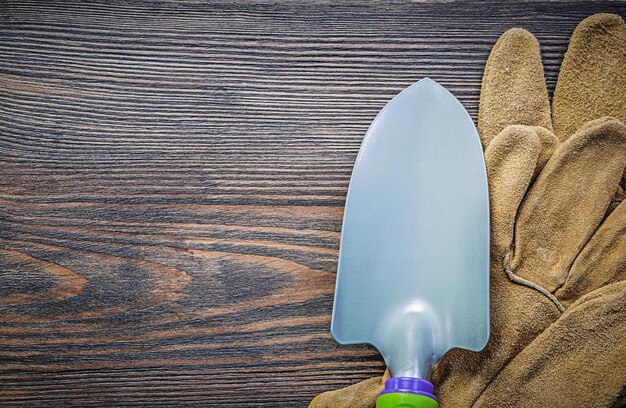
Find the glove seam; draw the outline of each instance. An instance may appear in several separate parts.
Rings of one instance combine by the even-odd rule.
[[[554,303],[558,310],[562,313],[566,310],[565,309],[555,296],[547,290],[539,285],[514,274],[510,266],[510,251],[506,253],[503,261],[505,272],[510,280],[515,283],[532,289],[537,291],[545,296]]]

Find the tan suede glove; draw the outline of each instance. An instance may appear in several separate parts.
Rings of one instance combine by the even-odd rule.
[[[478,128],[485,150],[491,201],[491,336],[487,348],[479,353],[456,349],[447,353],[435,369],[432,378],[441,407],[599,407],[622,406],[626,381],[626,207],[622,179],[626,165],[626,128],[622,123],[626,117],[626,27],[619,16],[600,14],[584,19],[573,34],[561,68],[551,111],[544,78],[538,43],[532,34],[520,29],[508,30],[496,43],[485,68],[481,96]],[[372,407],[385,379],[378,377],[344,389],[320,394],[309,406],[315,408]]]

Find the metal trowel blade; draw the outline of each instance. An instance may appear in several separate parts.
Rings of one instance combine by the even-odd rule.
[[[344,217],[331,330],[335,339],[342,344],[370,343],[381,352],[393,376],[428,378],[433,366],[447,350],[457,347],[478,351],[485,346],[489,335],[489,208],[486,172],[480,140],[470,116],[454,96],[434,81],[426,78],[410,86],[395,97],[382,109],[369,128],[358,154],[349,187]]]

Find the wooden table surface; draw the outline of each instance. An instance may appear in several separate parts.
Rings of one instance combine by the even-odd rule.
[[[85,406],[188,405],[232,407],[305,407],[313,395],[382,373],[384,366],[376,351],[366,346],[338,346],[330,337],[329,326],[343,206],[352,165],[367,126],[387,100],[413,82],[427,75],[451,89],[475,119],[483,65],[493,44],[505,29],[522,25],[541,40],[548,85],[552,90],[569,35],[582,18],[600,10],[626,14],[626,3],[439,3],[396,1],[343,3],[303,1],[131,2],[0,2],[0,404],[7,406]]]

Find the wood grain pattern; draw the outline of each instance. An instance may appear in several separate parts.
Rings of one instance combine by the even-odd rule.
[[[541,40],[549,88],[553,88],[566,41],[578,21],[595,11],[626,13],[625,3],[549,2],[517,3],[452,3],[289,1],[258,1],[10,2],[0,1],[0,406],[138,406],[177,405],[257,407],[305,407],[313,395],[381,373],[383,364],[376,352],[367,346],[339,347],[330,338],[329,325],[343,203],[353,162],[368,124],[389,98],[417,79],[428,75],[452,90],[475,118],[482,68],[496,37],[511,26],[524,26]]]

